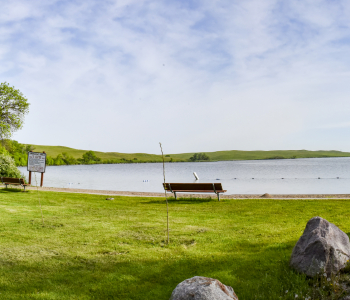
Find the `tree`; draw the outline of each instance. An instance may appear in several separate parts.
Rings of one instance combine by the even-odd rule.
[[[193,162],[197,161],[201,161],[210,160],[209,156],[204,153],[195,153],[189,160]]]
[[[13,132],[18,130],[22,128],[25,114],[29,113],[29,105],[28,101],[19,90],[17,90],[13,87],[9,86],[9,84],[5,82],[0,84],[0,139],[2,140],[5,138],[10,138]]]
[[[97,157],[93,151],[89,151],[84,154],[83,155],[81,159],[78,159],[78,161],[82,164],[93,164],[101,162],[101,158]]]
[[[72,156],[69,155],[65,152],[63,152],[62,155],[62,160],[63,160],[65,164],[70,165],[75,165],[77,163],[76,159]]]
[[[17,168],[14,160],[11,156],[4,153],[5,154],[0,154],[0,176],[3,177],[21,178],[21,174],[19,170]]]

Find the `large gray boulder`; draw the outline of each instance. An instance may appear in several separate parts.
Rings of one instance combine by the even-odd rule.
[[[238,300],[238,298],[234,292],[233,288],[225,285],[216,279],[209,278],[205,277],[196,276],[186,280],[177,285],[177,286],[172,293],[170,300]]]
[[[293,249],[290,264],[296,270],[309,276],[313,277],[319,274],[327,273],[329,275],[337,272],[341,269],[344,268],[350,256],[350,248],[349,237],[335,225],[320,217],[314,217],[308,221],[303,234],[298,241]]]

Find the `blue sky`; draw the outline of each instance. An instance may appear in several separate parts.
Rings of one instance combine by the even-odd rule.
[[[225,1],[152,1],[134,0],[112,1],[0,0],[0,82],[8,82],[23,92],[31,104],[23,129],[14,134],[14,138],[23,143],[70,146],[74,148],[104,151],[159,153],[159,141],[163,144],[166,153],[230,150],[261,150],[284,149],[336,150],[350,151],[350,100],[350,1],[281,1],[265,0]]]

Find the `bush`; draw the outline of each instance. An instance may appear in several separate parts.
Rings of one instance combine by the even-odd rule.
[[[89,151],[84,154],[83,154],[82,158],[78,159],[78,163],[79,162],[82,164],[92,164],[101,163],[101,158],[97,157],[93,151]]]
[[[189,161],[195,162],[196,161],[206,161],[210,160],[209,156],[204,153],[196,153],[191,157],[190,157]]]
[[[10,155],[9,154],[9,153],[5,148],[0,145],[0,154]]]
[[[69,155],[65,152],[63,152],[62,155],[62,159],[66,165],[73,165],[77,164],[77,160],[73,157]]]
[[[10,156],[5,154],[0,154],[0,176],[3,177],[21,178],[21,174],[17,167],[16,167],[14,159]]]

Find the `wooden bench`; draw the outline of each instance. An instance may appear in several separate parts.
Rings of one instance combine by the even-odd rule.
[[[1,177],[2,184],[3,183],[6,187],[6,189],[8,185],[20,185],[24,188],[24,192],[26,186],[31,185],[25,183],[23,178],[13,178],[5,177]]]
[[[223,193],[227,191],[223,189],[221,183],[163,183],[163,186],[166,192],[169,192],[174,193],[175,199],[177,199],[176,193],[179,192],[187,192],[206,193],[214,193],[218,196],[218,201],[220,201],[220,193]]]

